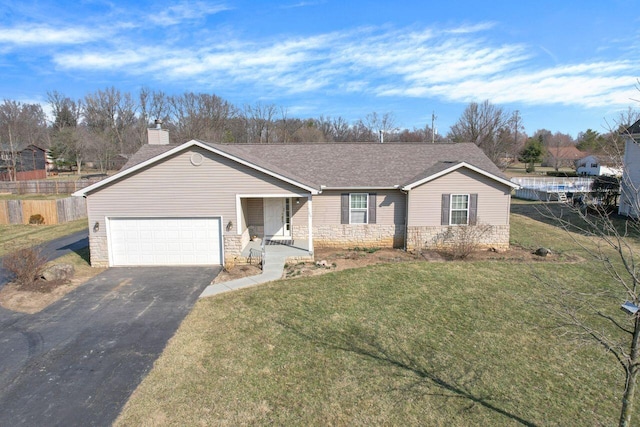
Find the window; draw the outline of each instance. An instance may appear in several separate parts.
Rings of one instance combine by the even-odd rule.
[[[453,194],[455,195],[451,195],[450,212],[450,225],[464,225],[468,224],[469,202],[469,195],[457,195]]]
[[[350,193],[350,224],[367,224],[368,220],[367,216],[368,210],[368,193]]]
[[[340,224],[376,224],[377,214],[376,210],[377,204],[376,193],[342,193],[340,200]]]
[[[478,220],[477,216],[478,202],[478,194],[442,194],[441,215],[441,225],[445,226],[452,225],[476,225]]]

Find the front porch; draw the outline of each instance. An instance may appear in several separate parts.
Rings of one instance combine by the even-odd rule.
[[[259,263],[263,258],[267,260],[277,258],[289,262],[313,260],[313,238],[311,232],[311,194],[245,194],[236,196],[237,218],[237,226],[235,236],[227,235],[225,241],[225,264],[232,263]]]

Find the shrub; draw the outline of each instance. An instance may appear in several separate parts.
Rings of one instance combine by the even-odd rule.
[[[21,288],[28,290],[32,290],[41,279],[44,268],[47,261],[42,254],[40,249],[36,247],[24,247],[16,250],[10,253],[3,258],[3,267],[11,273],[14,277],[13,281]]]
[[[547,176],[562,177],[576,177],[578,176],[577,172],[573,171],[547,171],[546,174]]]
[[[476,224],[478,225],[455,226],[449,226],[440,238],[441,240],[440,245],[455,259],[465,259],[471,254],[479,249],[482,243],[484,236],[492,232],[492,226],[485,224]]]
[[[44,217],[42,215],[38,214],[33,214],[35,215],[31,215],[29,219],[29,224],[41,225],[45,223]]]

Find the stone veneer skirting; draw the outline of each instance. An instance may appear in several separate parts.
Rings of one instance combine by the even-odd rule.
[[[327,225],[317,226],[313,228],[313,237],[314,247],[336,247],[341,248],[358,246],[363,247],[389,247],[402,248],[404,245],[404,226],[369,224],[353,225],[355,224],[341,224],[339,225]]]
[[[389,247],[400,248],[404,247],[404,226],[366,224],[368,225],[326,225],[314,227],[313,241],[315,247],[328,247],[345,248],[357,246],[364,247]],[[407,232],[407,250],[417,250],[429,248],[439,248],[447,245],[447,239],[453,235],[457,227],[441,226],[421,227],[409,226]],[[224,260],[225,266],[229,267],[235,264],[240,256],[243,248],[248,243],[250,236],[249,230],[245,230],[243,234],[239,236],[235,234],[225,234],[223,238],[224,246]],[[487,230],[478,241],[481,246],[499,249],[509,249],[509,224],[500,226],[489,226]],[[108,251],[106,235],[96,235],[90,232],[91,265],[95,267],[108,267]],[[307,227],[299,227],[294,228],[293,238],[308,239]]]
[[[108,255],[108,249],[107,238],[105,234],[96,236],[94,232],[90,231],[89,235],[90,249],[90,263],[92,267],[97,267],[101,268],[109,266]]]
[[[458,226],[421,226],[423,227],[409,226],[407,232],[407,250],[434,249],[445,247],[451,243],[452,239],[456,239],[456,232],[463,229]],[[479,246],[505,250],[509,248],[509,239],[510,225],[495,226],[479,225],[473,227],[482,227],[482,232],[475,233]]]

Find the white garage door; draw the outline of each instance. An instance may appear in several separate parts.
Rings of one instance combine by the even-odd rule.
[[[221,249],[220,218],[110,218],[109,223],[109,245],[111,265],[116,266],[188,265],[202,265],[221,264]]]

